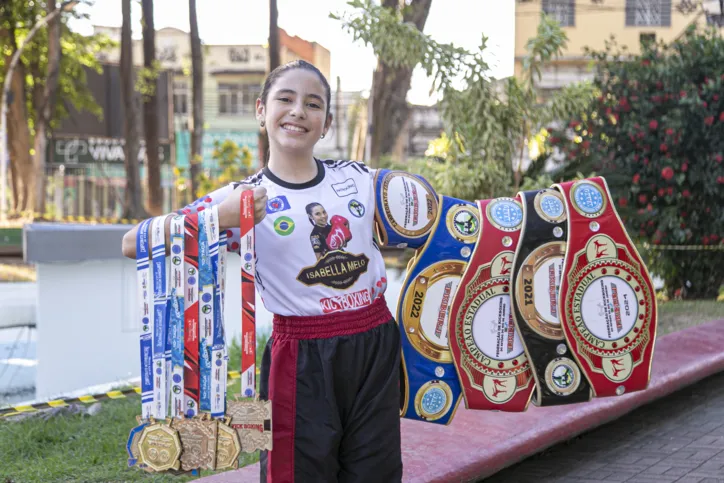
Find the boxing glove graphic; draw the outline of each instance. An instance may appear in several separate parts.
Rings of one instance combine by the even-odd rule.
[[[334,215],[330,220],[331,229],[327,237],[327,245],[330,250],[337,250],[343,248],[346,244],[346,243],[352,239],[352,235],[349,227],[349,223],[347,219],[338,215]]]

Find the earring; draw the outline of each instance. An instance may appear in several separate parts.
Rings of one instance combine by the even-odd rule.
[[[263,119],[260,123],[260,126],[263,127],[265,126],[265,122]]]
[[[325,134],[322,134],[321,137],[322,140],[325,136]]]

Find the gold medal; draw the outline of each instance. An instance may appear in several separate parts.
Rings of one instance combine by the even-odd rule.
[[[172,428],[177,430],[183,449],[180,459],[182,470],[187,471],[195,469],[203,469],[214,470],[216,462],[217,440],[217,430],[218,424],[216,420],[207,420],[196,418],[190,419],[175,419],[171,424]]]
[[[272,414],[271,401],[253,400],[245,399],[228,402],[227,414],[231,417],[231,427],[237,432],[241,446],[241,452],[250,453],[259,450],[272,450],[272,444],[271,421]]]
[[[226,422],[218,421],[218,433],[216,453],[216,470],[233,469],[237,469],[239,456],[241,452],[241,443],[238,435],[236,431],[228,425],[229,417]]]
[[[180,466],[179,458],[182,452],[182,448],[178,432],[165,424],[155,423],[145,428],[138,442],[140,461],[154,471],[160,472],[172,469],[179,470]]]

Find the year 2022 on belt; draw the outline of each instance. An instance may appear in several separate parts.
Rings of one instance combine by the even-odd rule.
[[[443,424],[450,422],[460,401],[461,390],[448,341],[448,320],[458,283],[478,238],[480,223],[477,207],[472,203],[439,195],[431,202],[430,194],[435,194],[428,186],[407,174],[388,172],[381,175],[386,188],[377,192],[382,193],[388,223],[384,228],[395,246],[414,244],[419,238],[426,237],[424,245],[420,246],[408,266],[407,276],[402,286],[397,312],[397,318],[401,333],[402,346],[401,417]],[[410,215],[409,207],[421,207],[426,218],[428,205],[435,210],[429,233],[413,238],[410,231],[392,230],[413,219]]]

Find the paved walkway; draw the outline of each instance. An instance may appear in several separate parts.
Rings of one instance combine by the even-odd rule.
[[[595,482],[724,483],[724,373],[719,373],[661,400],[643,407],[616,421],[538,454],[483,481],[487,483],[576,483]]]

